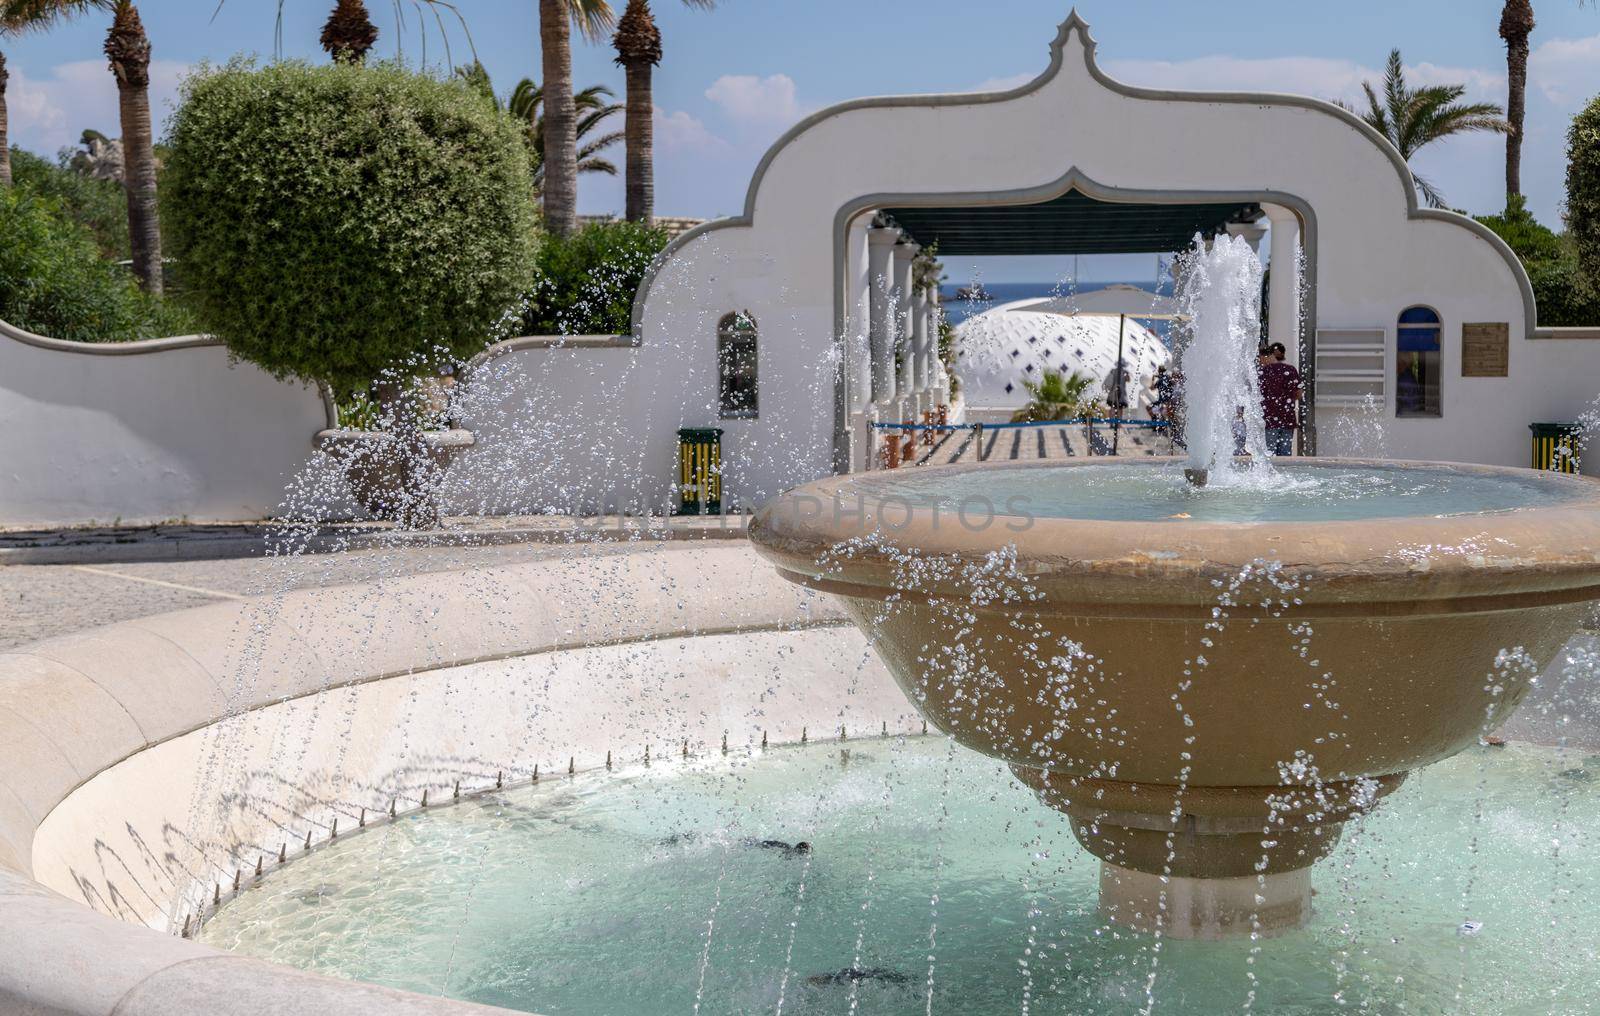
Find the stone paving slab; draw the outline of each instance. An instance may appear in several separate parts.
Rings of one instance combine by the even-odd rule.
[[[489,568],[529,560],[555,558],[588,558],[640,552],[681,552],[705,545],[696,540],[648,541],[610,539],[591,542],[542,542],[481,546],[411,546],[400,544],[350,551],[275,557],[251,556],[115,563],[0,565],[0,650],[76,631],[231,599],[440,571]]]

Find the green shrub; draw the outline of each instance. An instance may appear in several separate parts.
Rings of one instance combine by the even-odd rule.
[[[521,129],[462,84],[406,70],[398,65],[276,63],[263,67],[236,60],[225,67],[204,70],[187,80],[171,128],[163,191],[165,238],[188,296],[206,329],[224,340],[235,354],[279,376],[326,382],[342,400],[364,390],[388,368],[414,369],[430,358],[465,358],[517,328],[537,249],[536,216]]]
[[[130,256],[126,197],[123,187],[115,181],[89,177],[61,164],[14,147],[11,154],[14,185],[36,195],[55,201],[66,218],[90,230],[102,256],[111,260],[127,260]]]
[[[1571,236],[1558,234],[1537,222],[1527,209],[1522,195],[1512,195],[1504,212],[1498,215],[1482,216],[1477,219],[1497,233],[1520,258],[1529,277],[1538,310],[1538,324],[1545,326],[1593,325],[1600,322],[1600,291],[1580,267],[1576,246]]]
[[[1526,265],[1538,309],[1538,323],[1542,326],[1593,326],[1600,323],[1600,288],[1580,267],[1575,255],[1568,244],[1564,258],[1533,262]]]
[[[1574,119],[1569,130],[1566,225],[1575,246],[1576,256],[1586,278],[1593,287],[1600,288],[1600,97],[1596,97]]]
[[[142,293],[126,270],[101,257],[90,230],[69,219],[59,203],[36,195],[24,187],[0,188],[0,274],[0,320],[49,337],[88,342],[124,341],[195,332],[194,322],[178,305]]]
[[[1565,253],[1560,235],[1539,223],[1527,209],[1525,197],[1519,194],[1509,195],[1506,210],[1498,215],[1480,216],[1478,220],[1499,235],[1525,263],[1560,259]]]
[[[625,221],[592,223],[565,238],[547,237],[539,254],[537,283],[531,292],[522,324],[525,335],[629,334],[633,299],[648,267],[669,241],[664,231]]]

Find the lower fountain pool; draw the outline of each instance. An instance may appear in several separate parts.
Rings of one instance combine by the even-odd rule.
[[[208,920],[199,937],[215,946],[320,972],[552,1016],[661,1012],[1090,1013],[1175,1012],[1600,1013],[1593,974],[1600,956],[1600,881],[1587,877],[1600,861],[1600,755],[1536,746],[1480,747],[1418,772],[1375,814],[1349,823],[1332,857],[1314,869],[1314,913],[1308,926],[1276,937],[1215,942],[1164,940],[1109,924],[1096,913],[1097,861],[1076,844],[1066,817],[1038,803],[1003,764],[936,737],[845,740],[543,781],[375,826],[270,875]]]

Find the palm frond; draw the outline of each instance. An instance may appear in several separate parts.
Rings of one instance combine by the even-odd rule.
[[[612,104],[588,112],[578,117],[576,121],[576,137],[581,138],[594,130],[605,121],[623,112],[625,108],[619,104]]]
[[[594,157],[586,158],[579,157],[577,165],[578,173],[600,173],[611,176],[615,176],[619,173],[616,165],[608,160]]]
[[[112,11],[116,8],[118,0],[0,0],[0,34],[16,35],[29,30],[45,31],[61,22],[92,11]]]
[[[1390,123],[1391,121],[1370,82],[1363,82],[1362,86],[1370,107],[1364,117],[1368,124],[1380,133],[1386,139],[1393,143],[1394,139]]]
[[[607,0],[567,0],[574,27],[583,38],[592,41],[605,37],[615,25],[615,15]]]
[[[479,59],[469,26],[464,16],[452,0],[406,0],[416,10],[421,34],[422,49],[421,62],[426,65],[427,32],[422,20],[424,7],[434,15],[446,49],[446,65],[453,65],[454,61],[450,54],[450,45],[441,10],[446,12],[457,21],[465,37],[474,63]],[[0,15],[8,4],[44,6],[66,4],[82,7],[95,7],[110,9],[123,0],[0,0]],[[402,0],[392,0],[396,18],[395,28],[397,56],[403,57],[403,42],[405,23]],[[285,0],[276,0],[275,53],[281,57]],[[212,15],[213,22],[228,0],[218,0]]]
[[[1489,102],[1461,102],[1467,86],[1458,84],[1438,84],[1412,88],[1407,83],[1400,51],[1394,48],[1388,56],[1381,92],[1370,80],[1361,83],[1368,107],[1361,119],[1388,140],[1407,164],[1421,148],[1432,142],[1459,134],[1486,131],[1508,134],[1513,129],[1500,106]],[[1429,182],[1413,174],[1417,190],[1431,207],[1444,207],[1444,198]],[[1355,111],[1341,101],[1340,106]]]
[[[614,91],[606,85],[593,85],[578,91],[574,93],[574,107],[579,110],[600,108],[606,105],[608,100],[614,97]]]
[[[1390,137],[1395,138],[1400,131],[1405,120],[1409,102],[1400,50],[1395,48],[1390,54],[1387,63],[1384,82],[1384,109],[1387,121],[1391,126]]]
[[[1513,127],[1504,117],[1500,107],[1492,103],[1469,103],[1444,107],[1433,113],[1421,143],[1460,133],[1484,132],[1509,133]]]
[[[625,137],[624,131],[615,131],[587,141],[581,144],[577,152],[577,157],[581,160],[595,155],[606,148],[623,141]]]
[[[522,78],[515,87],[508,103],[508,110],[514,118],[533,124],[537,123],[542,109],[543,91],[541,86],[528,78]]]
[[[1082,414],[1087,394],[1092,384],[1091,379],[1075,371],[1065,376],[1059,370],[1045,369],[1037,381],[1025,380],[1021,383],[1031,397],[1029,402],[1012,417],[1012,422],[1043,422],[1069,419]]]
[[[1443,208],[1447,207],[1444,197],[1428,180],[1413,172],[1412,177],[1417,189],[1430,208]]]

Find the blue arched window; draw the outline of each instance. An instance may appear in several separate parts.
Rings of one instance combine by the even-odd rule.
[[[1396,385],[1395,412],[1397,417],[1441,417],[1441,321],[1437,312],[1426,306],[1414,306],[1403,311],[1398,320],[1396,335]]]
[[[756,323],[748,313],[731,313],[721,318],[718,329],[719,416],[723,419],[755,419],[758,415],[758,335]]]

